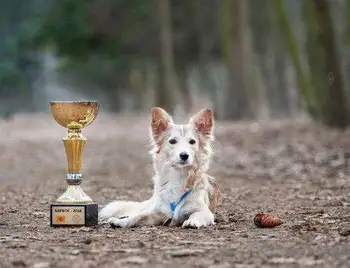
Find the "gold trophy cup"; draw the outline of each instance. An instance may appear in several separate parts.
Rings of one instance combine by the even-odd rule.
[[[55,204],[51,204],[50,213],[50,224],[52,227],[65,226],[90,226],[98,224],[98,206],[83,190],[80,186],[82,179],[81,168],[83,156],[83,150],[87,140],[81,133],[81,129],[91,124],[97,116],[99,109],[99,103],[95,101],[52,101],[50,103],[52,116],[60,125],[68,129],[68,134],[63,140],[68,162],[68,171],[66,179],[68,186],[67,190],[58,198]]]

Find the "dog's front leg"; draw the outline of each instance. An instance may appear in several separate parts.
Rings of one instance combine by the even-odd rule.
[[[185,221],[184,222],[182,226],[184,228],[198,228],[207,227],[215,224],[214,220],[214,216],[212,212],[207,208],[204,208],[202,209],[191,214],[190,214],[189,218]]]
[[[183,207],[180,208],[178,216],[179,223],[183,221],[182,226],[184,228],[198,228],[207,227],[215,224],[214,219],[214,215],[210,209],[209,210],[209,205],[210,201],[208,195],[208,191],[203,188],[202,189],[198,189],[192,193],[186,201]]]
[[[168,218],[164,213],[158,212],[142,212],[137,214],[122,218],[116,218],[114,217],[109,219],[108,222],[111,226],[112,227],[128,228],[140,226],[152,226],[163,225],[168,219]]]

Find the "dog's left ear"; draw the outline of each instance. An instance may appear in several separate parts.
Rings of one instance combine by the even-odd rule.
[[[197,131],[204,135],[211,135],[213,130],[213,126],[214,122],[213,115],[212,111],[209,109],[203,109],[192,117],[190,119],[190,123],[194,125]]]
[[[153,139],[158,140],[162,134],[166,131],[173,122],[172,117],[163,109],[159,107],[154,107],[152,110],[152,121],[151,123]]]

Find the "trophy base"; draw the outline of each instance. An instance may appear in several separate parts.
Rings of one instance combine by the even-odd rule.
[[[59,203],[55,204],[51,204],[50,209],[50,227],[72,227],[93,226],[98,225],[98,204],[93,203],[91,204],[62,204]]]

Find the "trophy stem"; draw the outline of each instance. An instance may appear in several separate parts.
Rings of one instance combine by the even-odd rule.
[[[81,134],[81,130],[79,129],[69,129],[68,132],[68,136],[62,140],[64,144],[67,157],[68,165],[68,173],[75,174],[80,174],[81,166],[82,166],[83,152],[87,139]],[[73,182],[72,179],[74,179],[74,175],[73,178],[66,178]],[[79,181],[77,184],[81,183]]]
[[[67,190],[57,199],[57,203],[92,203],[92,199],[88,196],[85,193],[80,186],[83,178],[82,174],[80,173],[82,164],[83,154],[83,150],[85,146],[87,139],[82,135],[79,126],[74,128],[68,129],[68,133],[67,137],[62,139],[63,141],[67,157],[68,167],[68,171],[66,179],[68,186]]]

